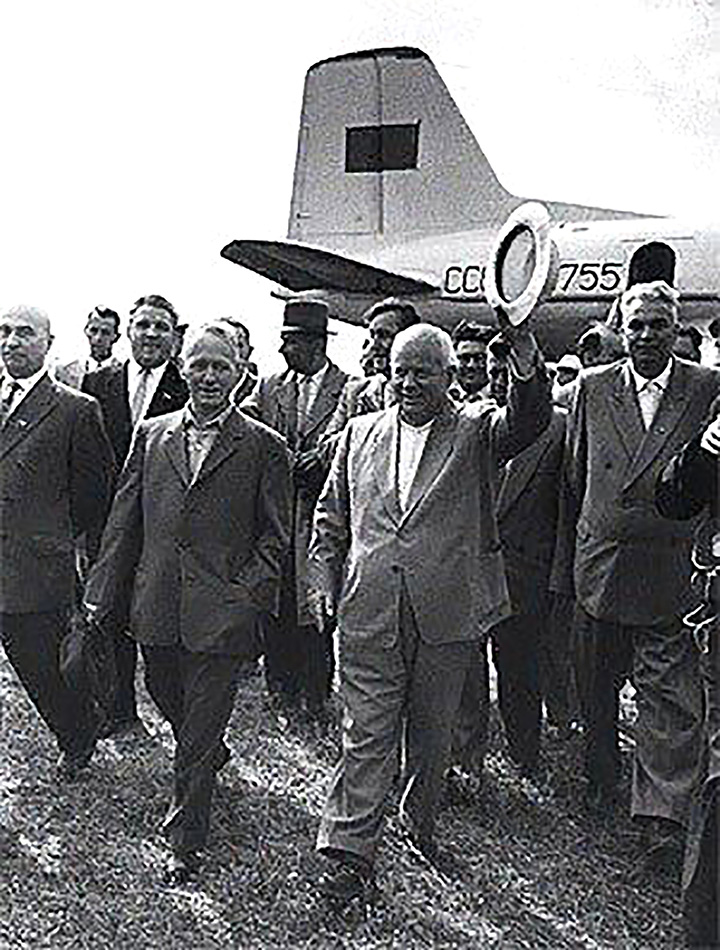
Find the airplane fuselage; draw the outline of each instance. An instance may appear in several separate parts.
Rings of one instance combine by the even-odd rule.
[[[639,218],[624,221],[568,222],[555,225],[550,233],[558,251],[558,272],[556,286],[535,317],[539,335],[548,351],[556,355],[569,349],[583,328],[593,321],[604,319],[617,296],[627,285],[631,263],[637,252],[651,245],[662,245],[672,257],[675,269],[675,285],[681,293],[681,320],[704,326],[720,314],[720,226],[697,226],[679,219],[661,218]],[[424,237],[405,236],[386,242],[354,235],[344,240],[335,235],[331,250],[340,255],[367,262],[391,272],[422,281],[435,289],[414,298],[423,317],[450,329],[465,317],[492,324],[493,317],[484,294],[483,272],[498,229],[486,228]],[[325,295],[340,318],[360,324],[363,308],[374,301],[368,296],[329,291]]]

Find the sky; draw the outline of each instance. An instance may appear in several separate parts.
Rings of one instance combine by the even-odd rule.
[[[612,0],[593,4],[567,0],[434,0],[365,0],[360,4],[310,0],[301,3],[132,0],[123,3],[25,0],[0,10],[0,181],[0,307],[23,301],[46,308],[54,322],[56,359],[71,358],[83,350],[82,325],[94,304],[112,306],[124,316],[135,297],[157,291],[170,299],[191,324],[233,312],[249,324],[261,369],[277,369],[282,303],[269,297],[273,284],[220,258],[220,249],[233,238],[283,238],[286,234],[304,74],[319,59],[366,48],[400,45],[418,46],[431,56],[505,187],[517,195],[720,220],[716,183],[720,166],[720,9],[710,0]],[[360,331],[343,327],[330,352],[345,369],[356,370]]]

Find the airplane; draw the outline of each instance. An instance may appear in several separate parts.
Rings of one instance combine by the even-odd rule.
[[[368,305],[390,295],[413,300],[423,320],[451,329],[463,318],[495,323],[484,289],[484,269],[500,227],[525,200],[504,189],[429,56],[418,48],[396,47],[355,52],[316,62],[306,73],[287,241],[233,240],[221,250],[222,257],[271,279],[278,287],[273,295],[286,298],[302,293],[328,301],[333,317],[358,325]],[[555,287],[533,316],[534,328],[549,359],[568,351],[589,322],[606,318],[616,297],[631,283],[663,276],[681,291],[681,319],[704,326],[720,314],[720,231],[677,219],[549,201],[543,203],[553,222],[551,238],[557,249],[558,271]],[[531,265],[532,241],[519,270]]]

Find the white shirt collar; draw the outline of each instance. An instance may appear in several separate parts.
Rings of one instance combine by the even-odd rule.
[[[660,375],[652,379],[657,385],[664,392],[668,385],[674,364],[674,360],[671,356],[667,365]],[[638,393],[645,387],[649,380],[637,372],[631,360],[628,360],[628,366],[631,379]]]
[[[128,381],[130,389],[133,390],[135,384],[139,378],[144,368],[133,359],[128,360]],[[151,381],[158,382],[164,373],[168,363],[166,362],[158,366],[150,369],[149,373]]]
[[[20,378],[12,377],[8,372],[3,381],[3,394],[7,393],[12,382],[19,385],[23,397],[28,394],[47,372],[47,368],[44,364],[41,369],[30,377]],[[17,396],[14,403],[17,404]]]

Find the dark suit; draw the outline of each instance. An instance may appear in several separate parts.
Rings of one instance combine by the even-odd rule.
[[[293,479],[293,540],[291,554],[284,568],[279,618],[268,616],[264,622],[266,669],[270,691],[296,700],[303,694],[312,711],[320,710],[329,694],[333,667],[332,637],[329,632],[321,633],[314,628],[307,606],[307,555],[314,511],[325,473],[319,468],[320,475],[306,479],[295,473]],[[280,433],[287,439],[296,459],[318,448],[349,376],[328,360],[327,370],[306,419],[296,429],[296,390],[293,384],[294,374],[288,371],[261,380],[250,397],[240,408]]]
[[[356,417],[346,426],[316,512],[310,558],[313,587],[337,599],[344,715],[343,760],[336,770],[318,836],[318,848],[351,852],[371,861],[378,843],[384,808],[399,771],[400,737],[406,725],[407,747],[403,814],[423,838],[432,838],[436,804],[448,760],[451,733],[474,643],[511,609],[493,505],[491,445],[502,443],[505,459],[521,450],[546,427],[551,409],[543,372],[513,387],[507,413],[486,406],[460,411],[449,400],[431,425],[404,511],[400,506],[397,480],[398,408]]]
[[[498,673],[498,699],[511,755],[520,764],[532,770],[536,766],[539,749],[541,714],[541,669],[546,670],[549,665],[544,656],[546,650],[551,653],[547,642],[549,629],[549,580],[555,546],[558,510],[558,500],[565,434],[565,412],[554,408],[550,424],[535,442],[508,462],[501,473],[496,508],[496,515],[514,615],[492,630],[493,654]]]
[[[195,850],[205,843],[216,767],[222,763],[222,737],[232,709],[238,668],[243,661],[260,655],[257,621],[262,612],[276,613],[278,607],[280,568],[289,540],[289,472],[286,448],[274,433],[233,410],[224,422],[194,481],[188,469],[182,411],[140,424],[131,455],[125,467],[102,540],[101,551],[88,580],[85,597],[101,623],[129,614],[129,632],[143,648],[149,693],[172,726],[176,740],[174,801],[164,824],[178,851]]]
[[[128,361],[106,366],[85,376],[82,385],[83,390],[96,398],[100,404],[105,424],[114,452],[118,475],[126,460],[132,439],[133,429],[128,387]],[[115,652],[118,675],[118,686],[113,720],[116,726],[131,724],[138,719],[135,686],[135,675],[137,660],[137,650],[134,642],[126,635],[124,619],[118,617],[118,628],[115,632]],[[144,417],[152,418],[180,409],[187,401],[189,391],[174,362],[168,362]],[[99,537],[91,540],[91,556],[96,553]]]
[[[720,388],[720,373],[677,359],[649,430],[644,428],[628,358],[610,365],[581,373],[568,427],[569,479],[577,511],[577,523],[574,577],[579,610],[577,627],[578,679],[587,730],[586,767],[590,781],[601,788],[613,788],[618,776],[619,756],[616,726],[619,688],[631,671],[638,698],[632,805],[633,815],[654,816],[684,822],[689,795],[697,781],[701,738],[701,696],[696,658],[680,620],[690,603],[690,557],[693,523],[662,519],[654,506],[655,483],[660,470],[700,426]]]
[[[560,477],[564,446],[566,413],[554,408],[550,423],[534,442],[513,458],[497,473],[497,495],[495,510],[513,614],[492,629],[493,656],[498,675],[498,700],[511,757],[522,767],[530,771],[535,768],[539,754],[542,688],[552,679],[546,673],[548,667],[561,665],[548,641],[549,621],[549,578],[555,545]],[[487,723],[489,696],[489,681],[486,643],[484,638],[473,658],[471,670],[464,685],[459,716],[454,736],[457,763],[471,772],[481,768],[487,742]]]
[[[55,734],[61,749],[70,754],[80,753],[94,741],[94,724],[88,702],[65,686],[58,669],[58,644],[67,627],[69,612],[75,600],[75,541],[80,534],[96,531],[102,523],[109,504],[112,480],[112,453],[96,402],[44,376],[16,407],[0,431],[0,623],[3,644],[11,662],[43,718]]]
[[[100,404],[107,431],[114,451],[119,472],[128,455],[133,431],[128,385],[128,360],[121,363],[114,363],[89,374],[83,379],[82,390],[95,397]],[[180,409],[188,399],[187,387],[175,363],[168,362],[144,417],[149,419]]]

